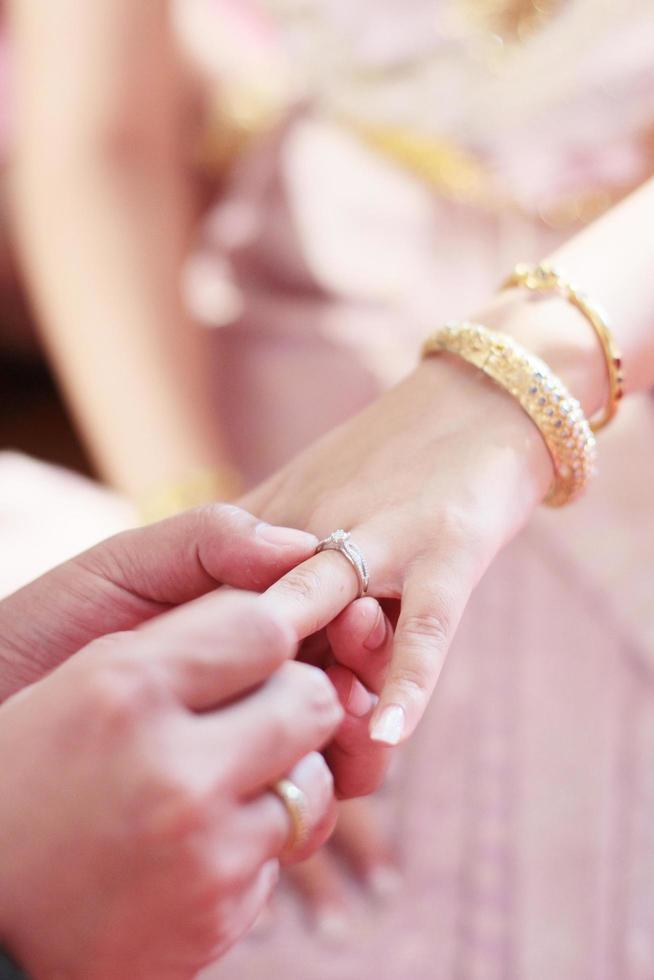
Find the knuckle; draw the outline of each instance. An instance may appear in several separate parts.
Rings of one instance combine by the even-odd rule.
[[[419,665],[404,665],[398,669],[393,679],[393,685],[396,690],[402,692],[403,698],[416,702],[421,702],[425,697],[427,690],[431,685],[429,682],[429,670],[426,664]]]
[[[276,741],[285,742],[297,740],[298,716],[302,718],[307,731],[311,729],[319,737],[326,736],[338,723],[342,717],[342,711],[336,693],[327,677],[320,669],[294,661],[281,666],[272,682],[279,685],[283,696],[276,699],[268,720],[269,737]],[[291,712],[287,709],[289,704],[295,705],[297,710]]]
[[[200,505],[181,515],[176,519],[186,522],[185,529],[188,540],[196,541],[196,553],[203,568],[210,568],[212,547],[218,543],[230,553],[235,552],[247,531],[254,523],[254,519],[240,508],[230,503],[212,502]]]
[[[191,863],[200,858],[198,851],[198,836],[207,826],[214,803],[211,794],[180,774],[169,772],[150,773],[143,783],[137,822],[140,842],[151,849],[156,848],[174,846],[179,860]]]
[[[433,613],[409,615],[398,637],[402,653],[393,671],[392,678],[389,683],[407,699],[419,703],[423,702],[427,694],[433,687],[442,667],[450,636],[450,624],[444,615]]]
[[[317,570],[308,564],[303,564],[291,570],[282,578],[278,582],[274,588],[283,595],[301,602],[308,602],[312,600],[320,593],[322,585],[321,578]]]
[[[292,675],[293,681],[296,685],[298,693],[307,709],[314,712],[318,715],[324,715],[330,718],[340,710],[337,693],[328,677],[320,668],[294,661],[287,666],[292,669],[286,672]]]
[[[450,547],[456,547],[460,549],[467,549],[476,544],[480,537],[479,531],[471,514],[471,510],[457,505],[446,505],[441,511],[435,530],[435,535],[441,543],[445,542]]]
[[[142,687],[134,673],[113,665],[102,665],[88,672],[82,686],[85,709],[96,718],[106,722],[128,724],[135,723],[139,713],[143,708]]]
[[[123,634],[114,634],[95,641],[87,650],[88,655],[81,659],[77,681],[84,712],[94,720],[116,727],[136,727],[148,714],[150,708],[160,701],[163,689],[156,675],[152,661],[131,655],[126,648]]]
[[[210,502],[198,506],[189,512],[197,523],[200,530],[215,532],[217,528],[221,530],[229,530],[244,522],[249,515],[235,504],[220,502]]]
[[[443,608],[438,611],[418,613],[413,613],[407,616],[402,625],[401,637],[404,643],[426,652],[440,650],[448,643],[452,628],[451,618],[447,610]]]
[[[266,647],[271,655],[271,659],[277,659],[281,661],[292,655],[297,646],[297,638],[290,624],[274,609],[258,597],[254,597],[248,608],[248,626],[265,640]]]

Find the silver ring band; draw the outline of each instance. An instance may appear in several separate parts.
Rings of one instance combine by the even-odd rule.
[[[352,542],[350,533],[339,528],[320,542],[316,548],[316,554],[328,550],[336,550],[343,554],[353,568],[357,576],[359,586],[358,599],[367,593],[369,584],[369,570],[363,555],[356,545]]]
[[[282,778],[270,786],[271,791],[280,799],[286,809],[289,816],[291,825],[288,840],[283,852],[283,856],[288,856],[293,852],[304,847],[309,837],[309,825],[308,816],[309,810],[307,796],[297,785],[287,778]]]

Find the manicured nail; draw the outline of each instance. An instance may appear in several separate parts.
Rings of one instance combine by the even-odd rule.
[[[364,648],[370,651],[375,651],[382,647],[385,642],[387,633],[387,623],[383,611],[379,607],[377,617],[373,626],[367,638],[363,644]]]
[[[308,551],[314,549],[318,542],[316,537],[310,533],[295,529],[271,525],[261,521],[256,527],[256,534],[265,541],[277,547],[286,548],[302,549]]]
[[[401,740],[405,726],[405,713],[403,708],[399,705],[387,705],[372,722],[370,732],[372,740],[381,742],[391,745],[397,745]]]
[[[400,891],[403,881],[402,876],[397,868],[389,864],[380,864],[370,869],[366,877],[366,881],[369,889],[374,896],[381,900],[386,900],[391,898]]]
[[[346,709],[347,713],[355,717],[360,718],[368,714],[374,705],[374,701],[371,695],[361,682],[354,676],[346,704]]]

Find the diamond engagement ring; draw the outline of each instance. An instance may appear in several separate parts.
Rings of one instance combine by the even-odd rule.
[[[369,573],[367,564],[361,552],[352,541],[350,533],[339,528],[320,542],[316,548],[316,554],[328,550],[336,550],[343,554],[352,566],[357,576],[359,587],[358,599],[368,592],[369,579]]]

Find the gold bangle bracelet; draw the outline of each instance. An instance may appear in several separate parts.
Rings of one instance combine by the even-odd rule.
[[[609,395],[607,403],[599,415],[589,423],[595,433],[608,424],[615,415],[620,401],[624,395],[624,379],[621,354],[608,327],[607,318],[603,311],[587,297],[585,293],[569,280],[556,268],[546,263],[533,266],[518,264],[503,284],[503,288],[523,287],[533,292],[556,292],[578,309],[591,325],[600,343],[605,361],[609,386]]]
[[[555,476],[544,502],[550,506],[561,506],[572,501],[582,493],[594,472],[596,456],[596,442],[579,402],[571,395],[557,377],[542,360],[529,352],[510,336],[490,330],[479,324],[464,322],[447,324],[428,337],[423,346],[423,357],[447,352],[458,356],[478,368],[515,398],[537,427],[552,458]]]
[[[241,492],[241,481],[235,470],[226,468],[218,470],[203,470],[190,474],[187,478],[176,483],[161,484],[153,488],[137,502],[141,518],[144,524],[150,524],[201,504],[234,499]]]

